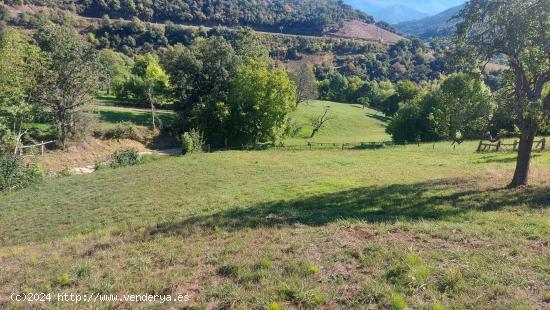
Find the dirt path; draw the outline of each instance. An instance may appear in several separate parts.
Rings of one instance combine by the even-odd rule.
[[[181,148],[169,148],[171,149],[155,150],[140,152],[140,155],[143,156],[156,154],[162,156],[176,156],[180,154],[181,154]],[[72,171],[75,175],[80,175],[93,173],[96,170],[95,165],[89,165],[81,167],[73,168]]]

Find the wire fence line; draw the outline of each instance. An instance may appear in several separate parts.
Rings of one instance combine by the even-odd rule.
[[[384,141],[380,142],[359,142],[353,143],[319,142],[309,142],[302,144],[285,144],[281,143],[277,144],[270,143],[262,144],[220,147],[216,148],[206,144],[204,150],[205,152],[228,151],[248,151],[271,150],[325,150],[329,149],[334,150],[357,150],[378,149],[383,148],[386,146],[392,146],[396,143],[389,141]]]

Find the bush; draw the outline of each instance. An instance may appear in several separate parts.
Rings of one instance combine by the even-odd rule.
[[[116,151],[113,155],[113,160],[111,164],[111,167],[115,168],[128,166],[139,165],[142,161],[141,155],[140,155],[138,150],[134,148],[124,148]]]
[[[137,126],[136,126],[130,122],[122,122],[117,124],[113,127],[106,130],[101,136],[101,138],[108,139],[128,139],[140,142],[142,142],[145,140],[144,137]]]
[[[202,152],[204,147],[204,140],[203,136],[201,132],[194,129],[192,129],[188,132],[185,132],[182,136],[182,141],[183,145],[182,152],[183,155],[187,154],[192,153]]]
[[[10,130],[2,124],[0,124],[0,154],[3,153],[11,153],[15,149],[16,143],[16,138]]]
[[[0,155],[0,191],[6,191],[21,188],[39,180],[43,175],[43,173],[37,165],[23,163],[20,157],[13,155]]]

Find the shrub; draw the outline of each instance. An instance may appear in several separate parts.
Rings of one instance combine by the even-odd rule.
[[[31,164],[25,164],[20,157],[13,155],[0,155],[0,191],[12,190],[26,186],[40,179],[43,175],[43,173],[37,165]]]
[[[122,122],[117,124],[113,127],[106,130],[106,131],[101,138],[108,139],[128,139],[140,142],[142,142],[145,140],[144,137],[137,126],[136,126],[130,122]]]
[[[134,148],[124,148],[116,151],[113,155],[113,160],[111,164],[111,167],[115,168],[129,166],[141,164],[142,160],[141,156],[138,150]]]
[[[204,147],[204,139],[202,134],[200,131],[193,129],[192,128],[189,132],[185,132],[182,136],[182,140],[183,144],[182,153],[183,155],[187,154],[192,153],[202,152]]]

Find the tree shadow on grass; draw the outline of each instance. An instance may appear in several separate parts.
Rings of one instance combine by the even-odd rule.
[[[313,226],[320,226],[339,220],[358,220],[374,223],[402,221],[431,220],[440,220],[456,218],[472,210],[493,211],[503,208],[524,205],[530,208],[547,208],[550,204],[550,193],[548,188],[533,188],[512,191],[503,189],[479,189],[471,184],[456,180],[442,180],[412,184],[357,188],[341,192],[324,194],[301,199],[264,203],[245,208],[227,209],[214,214],[193,217],[182,222],[161,224],[152,230],[152,234],[188,233],[196,228],[205,227],[218,227],[229,230],[290,225],[298,223]]]
[[[391,118],[378,114],[370,113],[366,113],[367,117],[374,119],[378,121],[386,123],[390,121],[391,119]]]
[[[502,155],[494,155],[492,156],[488,156],[484,157],[476,162],[476,163],[480,164],[495,163],[512,163],[516,162],[517,158],[517,154],[512,157],[502,157]],[[543,154],[533,154],[531,159],[534,159],[541,156]],[[503,153],[503,155],[511,155],[514,153]]]
[[[141,111],[136,112],[134,111],[113,111],[101,110],[99,112],[101,121],[109,123],[131,122],[137,125],[144,126],[149,126],[152,122],[152,117],[149,112]],[[157,116],[164,124],[169,124],[175,121],[176,116],[171,114],[165,113],[158,113]]]

